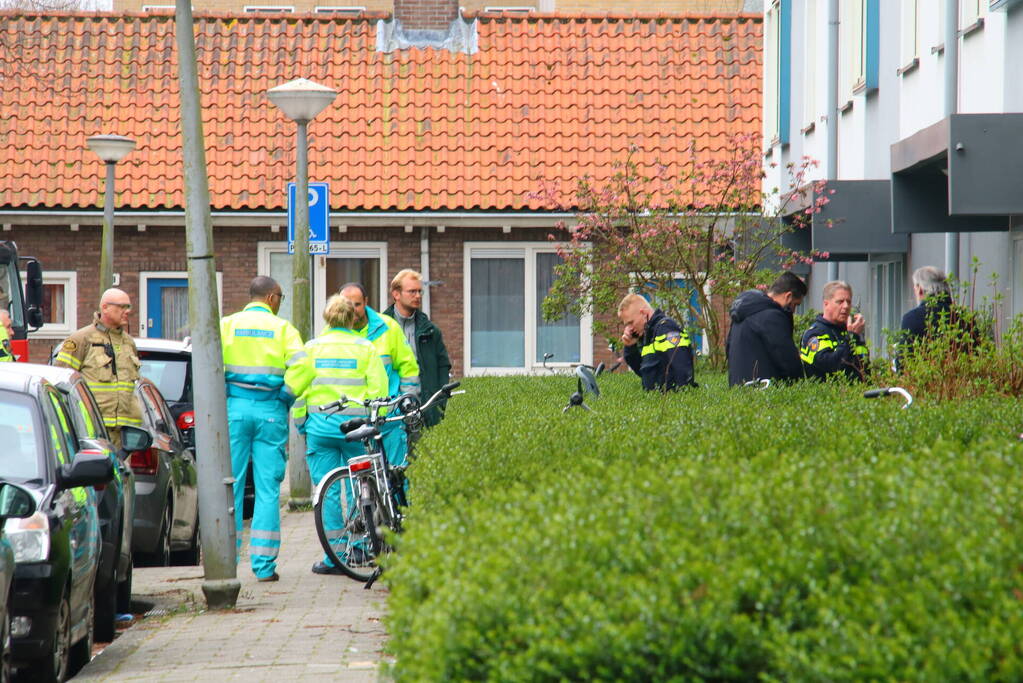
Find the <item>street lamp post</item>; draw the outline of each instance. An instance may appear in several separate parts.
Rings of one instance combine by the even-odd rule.
[[[113,267],[114,245],[113,247],[115,188],[115,165],[134,149],[137,143],[131,138],[115,135],[95,135],[87,139],[88,147],[105,162],[106,172],[103,227],[101,243],[100,294],[113,286]]]
[[[308,123],[333,102],[337,94],[335,90],[306,79],[297,79],[271,89],[267,93],[270,100],[291,120],[297,124],[296,200],[295,209],[294,252],[292,258],[293,300],[292,321],[304,340],[312,338],[312,304],[310,279],[309,230],[308,148],[307,131]],[[290,506],[294,508],[311,503],[311,484],[307,468],[294,464],[304,461],[299,458],[292,458],[289,470]],[[293,430],[289,446],[290,453],[302,452],[302,443]]]

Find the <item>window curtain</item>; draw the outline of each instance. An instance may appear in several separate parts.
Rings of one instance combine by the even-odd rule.
[[[471,365],[475,367],[522,367],[525,363],[525,323],[524,258],[479,258],[471,260],[470,325]]]
[[[577,315],[567,314],[558,320],[550,322],[543,320],[542,303],[553,285],[555,278],[554,268],[563,261],[557,253],[537,253],[536,258],[536,305],[537,337],[535,353],[535,362],[542,362],[544,353],[554,353],[553,362],[580,362],[580,322]]]

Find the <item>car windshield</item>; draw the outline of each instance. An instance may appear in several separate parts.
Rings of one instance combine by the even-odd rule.
[[[27,480],[41,477],[40,468],[42,443],[39,417],[35,402],[27,395],[8,391],[0,390],[0,455],[0,478],[7,480]]]
[[[186,359],[162,357],[153,353],[140,352],[139,355],[142,366],[140,371],[143,376],[153,382],[167,401],[177,402],[190,401],[188,381],[188,363]]]

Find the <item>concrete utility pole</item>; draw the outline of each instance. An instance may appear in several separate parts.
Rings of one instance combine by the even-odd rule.
[[[305,341],[312,339],[312,297],[310,275],[309,233],[310,229],[309,209],[308,148],[307,130],[309,122],[335,99],[337,91],[309,80],[300,78],[271,89],[267,92],[269,98],[286,116],[297,124],[296,190],[295,194],[294,249],[292,257],[293,294],[292,323]],[[289,482],[290,493],[289,508],[294,509],[311,503],[311,482],[304,458],[304,439],[292,429],[289,441]]]
[[[236,535],[234,501],[223,365],[208,183],[206,168],[191,0],[177,0],[175,20],[179,59],[179,74],[184,162],[186,234],[189,286],[189,320],[192,332],[192,354],[196,432],[200,522],[205,578],[202,588],[209,609],[225,609],[235,606],[240,587],[236,571]]]

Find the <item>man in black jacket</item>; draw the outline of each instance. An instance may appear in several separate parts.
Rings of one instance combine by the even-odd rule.
[[[755,289],[745,291],[736,298],[730,309],[731,324],[726,343],[726,353],[729,369],[729,383],[733,386],[757,379],[794,380],[803,378],[802,363],[793,339],[793,312],[807,294],[807,285],[797,276],[787,270],[777,278],[766,293]]]
[[[624,358],[629,367],[641,377],[643,389],[649,391],[657,389],[664,391],[695,385],[694,381],[692,344],[688,335],[678,324],[659,310],[654,310],[646,299],[636,294],[629,294],[619,303],[618,316],[624,327],[622,338],[624,346]]]
[[[392,305],[383,312],[400,324],[408,342],[415,354],[418,363],[421,386],[420,395],[424,402],[449,381],[451,363],[440,330],[421,309],[422,304],[423,284],[421,275],[415,271],[406,269],[399,272],[391,282]],[[425,426],[434,426],[444,417],[445,402],[441,401],[425,413]]]
[[[869,355],[863,336],[865,325],[863,314],[852,315],[852,288],[847,282],[835,280],[826,284],[823,289],[823,312],[803,334],[800,349],[800,355],[807,376],[822,379],[832,374],[841,372],[851,379],[863,379]]]

